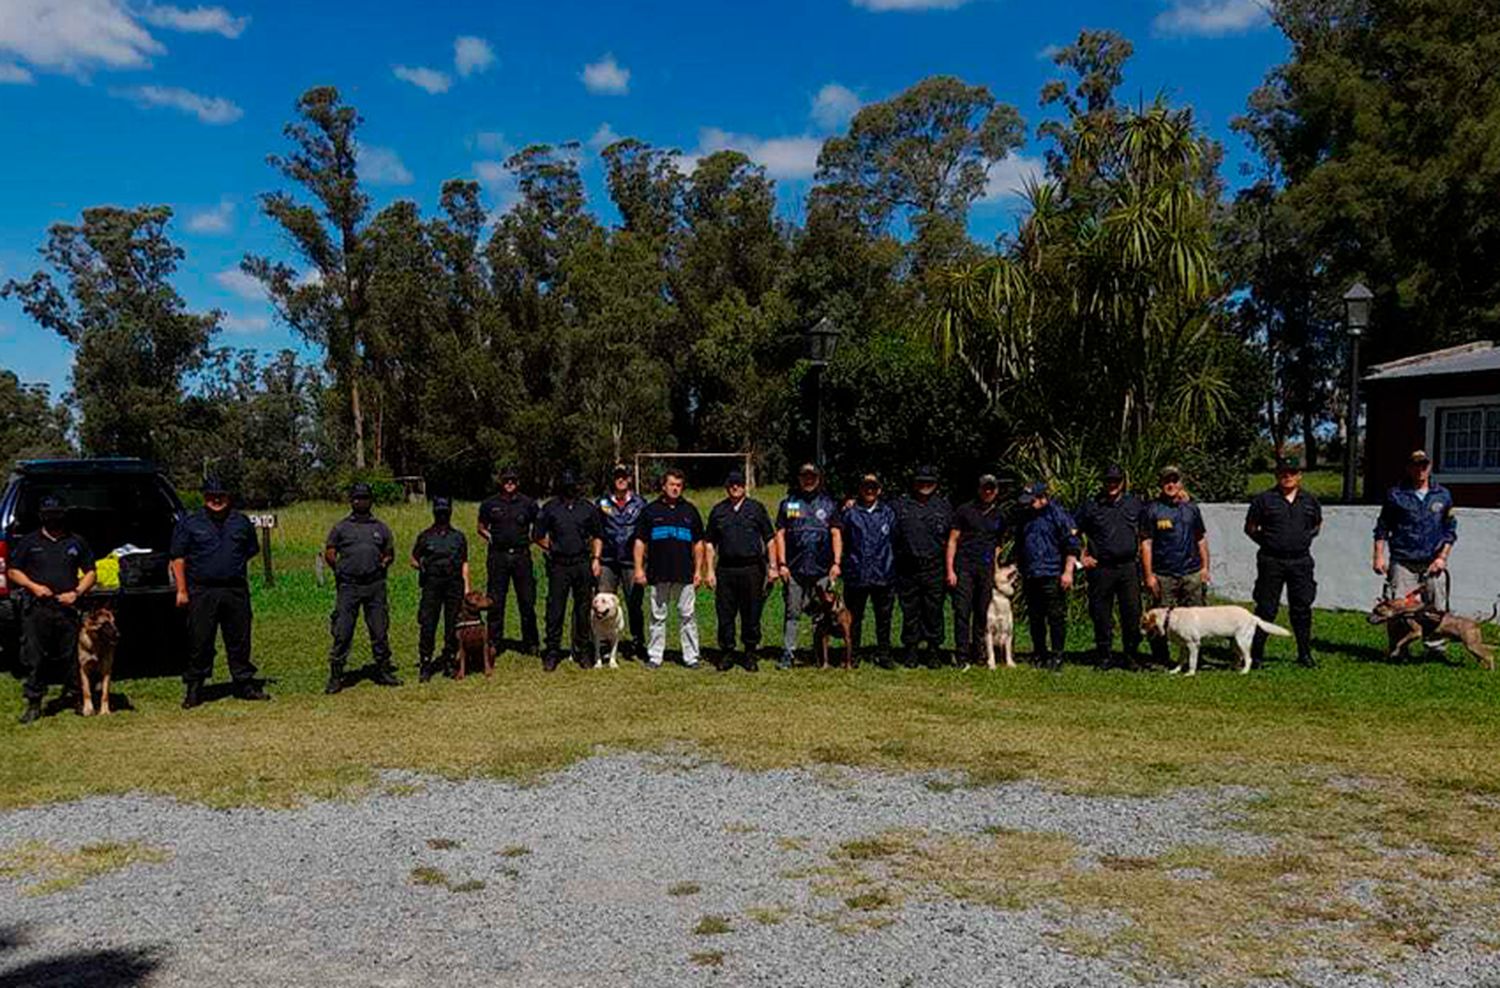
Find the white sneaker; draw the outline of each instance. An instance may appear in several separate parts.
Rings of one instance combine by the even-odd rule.
[[[1425,648],[1433,650],[1444,650],[1445,652],[1448,643],[1446,639],[1431,640],[1424,641]]]

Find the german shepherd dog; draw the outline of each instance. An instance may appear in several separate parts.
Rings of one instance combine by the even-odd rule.
[[[843,602],[841,595],[830,580],[824,578],[817,582],[804,610],[813,617],[815,650],[820,658],[820,669],[830,669],[829,654],[829,637],[838,637],[844,641],[844,654],[843,669],[853,669],[852,615]]]
[[[92,679],[97,678],[100,684],[97,714],[110,714],[110,690],[114,660],[119,638],[114,610],[110,604],[101,604],[85,611],[78,637],[78,673],[82,699],[81,715],[92,716],[97,712],[93,697]]]
[[[487,631],[483,622],[483,616],[493,605],[492,600],[483,593],[472,591],[465,594],[459,609],[456,634],[458,647],[456,679],[464,680],[470,662],[482,669],[485,676],[492,676],[494,662],[494,651],[488,640]]]

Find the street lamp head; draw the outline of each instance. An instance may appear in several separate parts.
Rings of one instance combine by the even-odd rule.
[[[1352,336],[1362,335],[1369,325],[1371,308],[1374,295],[1363,283],[1356,282],[1343,296],[1345,311],[1345,324],[1347,332]]]
[[[841,330],[826,316],[806,331],[807,343],[807,359],[816,366],[825,366],[831,361]]]

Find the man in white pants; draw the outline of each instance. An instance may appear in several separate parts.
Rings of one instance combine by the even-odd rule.
[[[650,620],[646,668],[655,669],[661,666],[665,653],[669,608],[674,602],[679,618],[683,664],[690,669],[699,667],[699,637],[695,617],[696,590],[702,581],[704,550],[704,530],[700,513],[694,505],[682,498],[685,481],[682,471],[674,467],[664,473],[661,497],[642,510],[636,529],[633,550],[635,584],[649,586]]]

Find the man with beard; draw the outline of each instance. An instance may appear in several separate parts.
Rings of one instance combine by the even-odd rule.
[[[395,674],[388,638],[389,619],[386,575],[395,555],[394,538],[389,528],[372,514],[373,492],[367,483],[355,483],[351,489],[351,513],[333,526],[326,541],[325,560],[334,570],[337,587],[336,607],[331,619],[332,643],[329,656],[330,674],[324,693],[335,694],[343,689],[343,673],[352,642],[357,616],[362,609],[370,640],[374,669],[371,679],[378,686],[400,686],[402,681]]]
[[[184,674],[184,710],[199,706],[204,682],[212,677],[216,637],[222,634],[228,667],[237,697],[247,700],[266,700],[270,698],[255,680],[256,667],[251,660],[252,609],[247,574],[248,563],[260,551],[255,530],[244,513],[232,509],[229,487],[212,474],[203,482],[204,507],[180,520],[174,530],[169,551],[176,590],[176,605],[187,610],[190,654]]]
[[[17,541],[9,558],[8,579],[13,586],[28,591],[30,598],[24,609],[22,632],[27,675],[23,687],[25,706],[19,722],[27,725],[41,717],[41,704],[46,694],[48,669],[76,670],[79,618],[76,606],[78,599],[94,585],[96,579],[94,558],[84,539],[67,531],[65,505],[54,495],[43,496],[39,508],[41,528]]]

